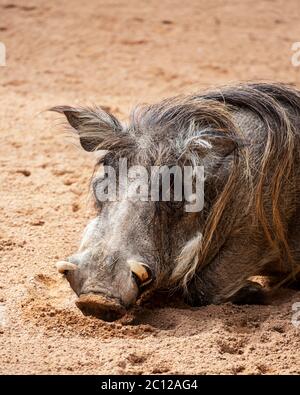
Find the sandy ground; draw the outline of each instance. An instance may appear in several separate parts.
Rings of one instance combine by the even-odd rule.
[[[254,1],[217,1],[191,0],[184,6],[181,0],[142,0],[78,1],[0,0],[0,39],[7,47],[7,66],[0,68],[0,164],[1,168],[0,211],[0,373],[75,373],[108,374],[143,373],[222,373],[239,374],[300,373],[300,329],[292,325],[292,304],[300,301],[300,292],[285,289],[274,295],[269,306],[241,307],[226,305],[194,309],[173,302],[149,304],[137,312],[134,321],[128,324],[103,322],[94,318],[84,317],[74,305],[74,296],[69,287],[56,272],[54,262],[74,252],[87,219],[94,215],[89,203],[88,184],[93,166],[93,158],[83,152],[62,132],[60,119],[43,111],[52,105],[65,104],[96,104],[109,106],[114,113],[125,120],[131,106],[139,102],[152,101],[174,94],[194,92],[204,87],[240,80],[262,79],[290,82],[300,87],[300,69],[291,65],[291,44],[300,40],[300,6],[298,0]]]

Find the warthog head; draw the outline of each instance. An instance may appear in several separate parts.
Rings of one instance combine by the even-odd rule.
[[[201,243],[201,235],[209,214],[209,205],[215,200],[222,183],[214,183],[214,187],[210,189],[208,180],[213,177],[218,179],[218,173],[221,163],[231,162],[238,142],[234,127],[222,104],[213,101],[191,98],[177,98],[165,100],[159,104],[139,107],[132,113],[129,124],[124,126],[112,115],[100,109],[56,107],[51,110],[64,114],[72,127],[78,134],[82,148],[87,151],[105,150],[105,152],[98,164],[98,169],[92,183],[98,214],[86,227],[80,247],[77,253],[57,264],[58,270],[65,275],[72,288],[79,297],[77,305],[84,313],[95,315],[106,320],[113,320],[123,315],[128,307],[134,304],[143,291],[152,287],[163,287],[186,285],[196,270]],[[170,176],[170,201],[145,199],[133,199],[120,193],[116,201],[100,201],[98,189],[105,177],[104,169],[109,166],[115,170],[116,184],[119,184],[120,161],[126,158],[128,169],[143,166],[150,177],[151,166],[164,166],[169,169],[174,166],[181,168],[203,166],[208,187],[205,186],[205,202],[203,210],[187,210],[187,205],[196,199],[193,193],[189,196],[184,195],[182,200],[176,200],[172,191],[175,176]],[[197,180],[194,172],[191,183],[194,189]]]

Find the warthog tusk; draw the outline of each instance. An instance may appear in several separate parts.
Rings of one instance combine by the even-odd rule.
[[[149,272],[147,269],[148,266],[141,262],[136,261],[132,260],[128,260],[127,262],[132,272],[137,276],[141,283],[141,285],[146,285],[145,282],[149,283],[149,279],[151,282],[150,274],[149,276]]]
[[[78,267],[74,264],[66,261],[60,261],[56,263],[56,267],[59,273],[65,274],[64,273],[65,271],[76,270],[77,268]]]

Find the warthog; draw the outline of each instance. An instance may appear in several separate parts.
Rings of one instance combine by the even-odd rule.
[[[111,114],[99,108],[76,108],[61,106],[50,109],[65,115],[70,125],[78,134],[82,148],[87,151],[106,150],[97,165],[112,166],[118,174],[119,158],[127,158],[128,166],[143,165],[149,172],[151,166],[204,166],[205,182],[205,197],[203,210],[189,213],[185,209],[186,201],[177,201],[173,198],[168,201],[142,201],[122,196],[116,201],[100,201],[94,192],[98,214],[86,228],[79,252],[56,265],[79,297],[77,305],[86,314],[95,315],[105,320],[113,320],[123,315],[137,300],[145,290],[162,288],[179,291],[188,303],[197,306],[231,301],[235,303],[260,303],[266,291],[257,283],[249,280],[252,276],[267,274],[284,276],[288,279],[295,278],[299,271],[300,245],[300,157],[300,91],[281,84],[247,83],[189,96],[170,98],[153,105],[141,105],[134,110],[127,125],[123,125]],[[104,175],[95,174],[92,184],[95,192]]]

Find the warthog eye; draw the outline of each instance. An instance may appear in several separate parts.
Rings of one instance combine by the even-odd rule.
[[[171,202],[166,202],[166,203],[170,209],[174,210],[178,210],[182,209],[185,203],[185,201],[169,201]]]

